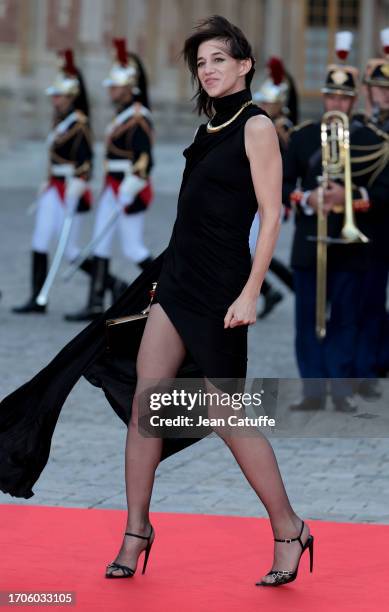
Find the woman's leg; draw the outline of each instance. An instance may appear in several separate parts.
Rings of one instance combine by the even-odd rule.
[[[186,349],[181,338],[160,304],[156,303],[151,308],[138,352],[137,363],[137,383],[133,400],[131,420],[128,428],[125,453],[125,471],[128,517],[125,531],[147,536],[150,532],[149,509],[155,472],[160,460],[162,448],[162,438],[143,437],[138,431],[139,397],[142,392],[150,386],[150,379],[174,378],[185,356]],[[139,555],[145,547],[145,540],[131,537],[124,537],[122,545],[115,561],[135,569]],[[118,575],[122,574],[121,569],[109,570]]]
[[[293,510],[286,492],[274,452],[268,440],[260,433],[258,437],[243,437],[239,435],[231,435],[225,441],[238,463],[244,475],[265,507],[269,515],[274,537],[280,539],[298,537],[301,527],[301,520]],[[274,556],[272,569],[281,570],[294,570],[301,551],[301,547],[298,541],[289,544],[274,542]],[[306,524],[301,538],[304,544],[310,532]],[[273,581],[271,577],[262,577],[264,581]]]
[[[269,515],[274,537],[278,539],[293,538],[299,535],[301,527],[301,520],[294,511],[288,498],[273,449],[266,437],[259,431],[249,426],[215,428],[215,430],[224,441],[234,456],[247,480],[265,507]],[[301,547],[298,541],[286,544],[274,542],[274,557],[272,569],[281,570],[294,570],[301,551]],[[237,412],[224,406],[215,411],[212,407],[209,411],[209,417],[220,417]],[[309,527],[305,525],[301,538],[304,544],[309,534]],[[206,379],[207,389],[215,393],[217,389]],[[272,577],[263,577],[264,581],[273,582]],[[239,417],[244,417],[243,410],[239,410]]]

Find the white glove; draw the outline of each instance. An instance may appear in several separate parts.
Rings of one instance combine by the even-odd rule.
[[[302,197],[299,203],[301,208],[301,209],[305,215],[310,216],[314,214],[315,210],[308,204],[308,200],[311,193],[311,190],[309,190],[304,192]]]
[[[119,187],[118,194],[118,200],[121,206],[125,207],[131,204],[134,200],[137,194],[146,186],[147,182],[146,180],[141,178],[134,174],[129,174],[124,178]]]
[[[66,204],[71,210],[75,211],[81,197],[85,191],[87,187],[86,181],[77,177],[73,177],[68,179],[66,183],[65,200]]]

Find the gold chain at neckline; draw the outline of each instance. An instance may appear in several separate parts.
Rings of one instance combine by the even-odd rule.
[[[248,105],[253,104],[253,100],[251,99],[243,104],[241,108],[227,121],[224,123],[217,126],[212,126],[211,123],[212,120],[215,115],[208,121],[206,128],[209,133],[217,132],[219,131],[233,122],[239,115]]]

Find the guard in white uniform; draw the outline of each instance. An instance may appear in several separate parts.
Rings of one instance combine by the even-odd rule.
[[[104,311],[104,296],[107,285],[107,274],[114,236],[117,232],[123,254],[143,270],[152,260],[150,253],[143,240],[145,213],[152,199],[152,192],[149,174],[152,164],[152,150],[153,130],[147,97],[145,73],[139,59],[133,54],[127,52],[125,39],[115,39],[116,59],[108,77],[103,83],[109,90],[110,97],[117,110],[117,114],[106,130],[105,177],[104,189],[99,200],[92,242],[100,236],[93,252],[93,272],[88,301],[86,307],[77,312],[66,315],[65,319],[69,321],[81,321],[94,319]],[[115,224],[109,223],[117,215]]]
[[[91,205],[91,194],[88,187],[92,160],[91,134],[88,119],[88,103],[86,91],[80,71],[75,67],[72,50],[68,49],[59,53],[61,60],[61,68],[53,84],[45,92],[51,97],[54,113],[53,128],[48,137],[49,157],[49,168],[47,181],[38,192],[36,218],[32,241],[32,288],[31,295],[27,302],[12,309],[13,313],[44,313],[47,306],[37,304],[36,299],[47,276],[49,249],[53,238],[59,238],[66,216],[72,215],[71,228],[64,255],[71,262],[79,253],[78,238],[82,213],[89,210]]]

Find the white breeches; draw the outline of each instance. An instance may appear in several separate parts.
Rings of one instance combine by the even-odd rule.
[[[50,187],[39,196],[34,230],[32,241],[32,250],[42,253],[48,253],[51,241],[54,237],[58,240],[62,228],[66,210],[65,205],[61,200],[55,187]],[[76,258],[80,250],[78,246],[78,241],[81,225],[81,215],[76,214],[73,220],[71,229],[64,255],[67,259],[71,261]]]
[[[94,255],[105,258],[110,258],[112,249],[112,242],[118,229],[122,253],[136,264],[150,256],[150,253],[144,244],[143,238],[145,211],[141,211],[136,213],[128,215],[122,212],[113,226],[104,234],[103,238],[99,241],[94,250]],[[111,187],[106,187],[103,192],[98,204],[93,234],[93,240],[101,233],[108,220],[119,205],[115,195]]]
[[[252,259],[254,256],[256,245],[258,235],[260,226],[259,214],[260,213],[256,212],[250,231],[249,238],[249,246]]]

